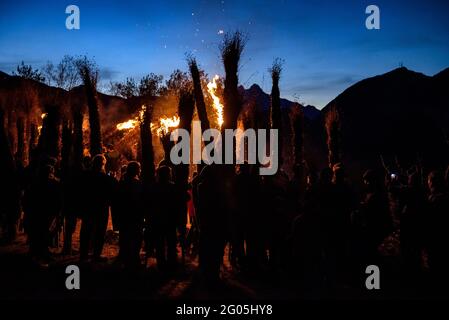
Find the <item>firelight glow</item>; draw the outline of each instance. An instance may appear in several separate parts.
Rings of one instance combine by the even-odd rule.
[[[211,82],[210,81],[207,85],[208,91],[213,100],[213,107],[216,112],[217,120],[217,122],[221,130],[221,128],[224,121],[223,114],[223,112],[224,107],[221,103],[220,100],[216,94],[217,86],[217,80],[219,80],[219,76],[215,75]]]
[[[179,126],[180,122],[180,120],[179,116],[176,115],[170,118],[166,117],[164,117],[159,119],[160,126],[159,127],[157,131],[158,135],[161,136],[167,134],[170,130],[171,128],[175,128]]]
[[[122,130],[126,130],[135,128],[138,122],[137,120],[132,119],[125,122],[117,124],[116,128],[121,131]]]

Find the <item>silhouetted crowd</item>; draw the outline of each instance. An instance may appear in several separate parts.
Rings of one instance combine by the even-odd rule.
[[[23,228],[28,236],[29,254],[38,263],[50,263],[54,258],[48,249],[52,242],[64,229],[63,254],[73,254],[72,239],[78,220],[81,220],[79,254],[81,263],[105,262],[103,251],[109,216],[112,217],[113,230],[119,232],[119,250],[118,261],[127,269],[140,269],[149,257],[155,257],[159,271],[168,272],[177,269],[187,255],[199,258],[200,271],[209,285],[220,282],[220,270],[225,255],[234,271],[257,277],[269,274],[290,279],[292,284],[308,290],[322,289],[331,290],[347,286],[362,287],[366,278],[365,270],[368,265],[377,265],[396,275],[401,286],[422,281],[436,286],[449,284],[447,273],[449,266],[449,195],[448,178],[449,172],[435,171],[425,174],[421,168],[413,167],[406,172],[391,172],[387,170],[367,170],[363,176],[363,186],[357,186],[349,181],[343,165],[339,163],[318,173],[309,170],[302,179],[300,173],[290,180],[282,170],[273,176],[259,176],[257,166],[245,164],[237,166],[206,165],[193,174],[187,189],[175,184],[173,165],[164,160],[157,166],[155,183],[145,184],[140,180],[141,170],[139,162],[131,161],[117,173],[107,170],[107,158],[101,154],[92,158],[85,157],[82,167],[67,174],[59,174],[56,161],[50,158],[24,169],[21,180],[20,208],[24,211]],[[18,222],[17,206],[11,205],[14,218],[5,219],[6,230]]]

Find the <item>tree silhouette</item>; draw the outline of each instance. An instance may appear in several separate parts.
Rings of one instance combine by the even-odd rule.
[[[89,113],[90,135],[90,152],[92,156],[102,153],[102,138],[97,97],[97,90],[96,90],[98,78],[98,68],[94,61],[89,60],[86,56],[78,59],[76,64],[81,78],[83,82],[86,95]]]
[[[273,63],[271,68],[269,70],[272,80],[272,89],[270,98],[270,124],[272,129],[277,129],[280,138],[278,142],[278,151],[280,156],[279,161],[279,166],[281,166],[283,157],[282,156],[283,147],[282,121],[281,106],[280,95],[279,82],[282,69],[283,62],[280,58],[276,58]]]
[[[152,141],[151,125],[152,115],[153,110],[151,106],[144,106],[141,112],[140,125],[140,139],[142,159],[142,181],[146,186],[151,185],[154,181],[155,176],[154,155]]]
[[[201,80],[200,73],[197,63],[196,59],[192,56],[188,57],[188,62],[190,73],[192,78],[194,93],[195,101],[199,119],[201,122],[201,128],[202,132],[210,128],[210,126],[207,114],[205,101],[201,84]]]
[[[29,79],[34,80],[40,82],[45,82],[45,78],[42,74],[38,69],[33,69],[31,65],[25,65],[24,61],[22,61],[20,65],[17,66],[16,71],[12,74],[21,77],[25,79]]]
[[[238,31],[225,34],[223,41],[220,47],[221,55],[226,75],[224,83],[224,91],[223,95],[224,109],[224,122],[222,128],[223,130],[229,128],[234,130],[237,126],[237,120],[242,107],[241,99],[238,90],[238,71],[241,55],[245,46],[246,41],[242,33]]]
[[[330,109],[326,114],[325,119],[325,124],[327,136],[328,154],[328,158],[330,168],[335,164],[341,161],[342,154],[341,145],[341,121],[339,112],[336,106],[332,105]]]

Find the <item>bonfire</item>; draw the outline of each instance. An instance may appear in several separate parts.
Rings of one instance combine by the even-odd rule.
[[[219,80],[219,76],[215,75],[211,82],[208,83],[207,88],[209,93],[213,100],[213,107],[216,113],[217,118],[217,122],[219,126],[220,130],[222,126],[224,121],[224,114],[223,116],[224,107],[221,103],[219,98],[216,94],[217,88],[218,88],[217,81]]]

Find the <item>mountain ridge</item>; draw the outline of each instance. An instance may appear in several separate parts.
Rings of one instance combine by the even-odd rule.
[[[401,67],[379,75],[364,79],[350,86],[334,98],[321,110],[309,105],[304,105],[281,98],[282,119],[285,135],[292,136],[289,111],[295,106],[300,106],[304,115],[305,154],[308,161],[315,162],[314,167],[323,167],[327,162],[325,119],[330,109],[335,107],[340,114],[343,159],[355,167],[364,168],[379,165],[379,158],[383,157],[388,162],[393,163],[387,159],[403,158],[410,162],[418,159],[437,159],[437,163],[449,160],[449,89],[449,67],[431,76]],[[62,89],[8,75],[0,70],[0,103],[3,107],[16,108],[27,106],[26,85],[32,83],[37,89],[39,105],[42,111],[45,103],[52,100],[52,95],[59,96],[61,105],[67,104],[67,99],[73,99],[69,103],[85,104],[85,96],[82,86],[77,87],[68,92]],[[124,121],[139,108],[142,102],[139,98],[127,99],[98,92],[100,104],[104,107],[101,116],[105,127],[113,128],[116,123]],[[270,95],[262,90],[259,85],[254,84],[248,88],[239,87],[243,100],[243,112],[255,106],[257,110],[255,127],[261,128],[268,127],[269,115]],[[164,113],[175,112],[177,104],[171,101],[160,108]]]
[[[428,161],[429,166],[437,167],[448,159],[449,109],[449,67],[432,76],[430,76],[401,67],[379,75],[362,80],[349,87],[327,104],[322,110],[324,118],[331,109],[335,108],[340,113],[341,137],[343,142],[342,153],[347,155],[346,162],[351,161],[361,163],[364,167],[378,165],[380,157],[394,159],[388,162],[393,166],[397,166],[396,162],[403,162],[404,167],[419,160]]]

